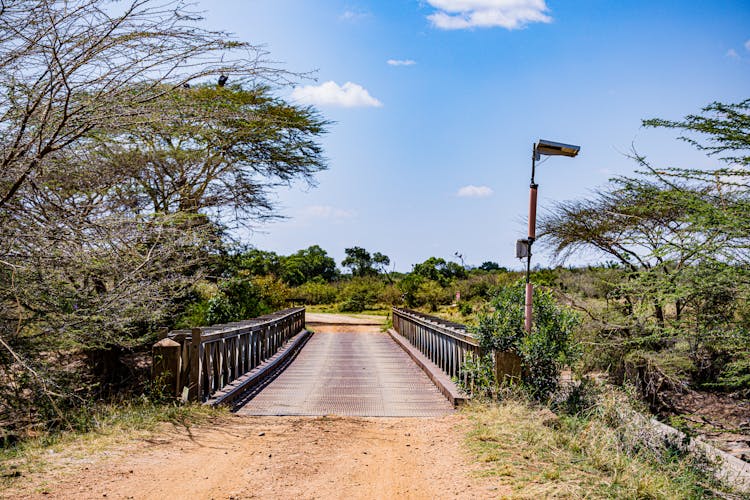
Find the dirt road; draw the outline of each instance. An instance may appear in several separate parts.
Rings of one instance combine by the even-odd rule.
[[[374,499],[495,498],[500,492],[485,480],[477,478],[462,443],[464,423],[462,416],[455,414],[435,419],[412,419],[309,417],[235,417],[211,427],[166,430],[155,437],[76,459],[60,459],[48,472],[36,474],[1,496],[9,498],[226,499],[269,498],[321,499],[368,498]]]

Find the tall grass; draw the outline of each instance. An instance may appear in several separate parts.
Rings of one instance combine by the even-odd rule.
[[[595,406],[580,415],[557,415],[545,407],[531,404],[519,398],[507,398],[498,403],[474,403],[466,411],[473,424],[466,440],[477,459],[485,465],[483,474],[497,478],[500,484],[511,488],[517,498],[569,497],[574,498],[706,498],[725,495],[727,488],[711,479],[709,463],[685,454],[648,431],[641,414],[633,409],[626,397],[612,390],[603,394]]]

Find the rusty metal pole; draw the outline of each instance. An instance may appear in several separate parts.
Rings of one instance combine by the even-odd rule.
[[[532,328],[533,314],[533,285],[530,279],[530,269],[532,250],[532,246],[535,239],[538,184],[535,183],[535,164],[537,156],[536,145],[534,143],[532,151],[532,169],[530,187],[529,207],[528,230],[528,246],[525,293],[525,320],[524,324],[526,332],[530,333]]]

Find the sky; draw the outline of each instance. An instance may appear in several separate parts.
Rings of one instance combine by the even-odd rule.
[[[409,271],[412,265],[433,256],[457,261],[457,251],[469,266],[492,260],[515,270],[523,266],[514,256],[516,239],[525,237],[532,144],[540,138],[579,145],[582,150],[577,158],[550,157],[537,166],[540,211],[549,210],[556,202],[584,197],[616,175],[631,175],[637,166],[626,155],[634,148],[657,166],[710,167],[717,163],[676,138],[676,131],[641,128],[642,118],[680,119],[714,101],[737,102],[750,97],[750,3],[746,1],[639,0],[619,1],[589,0],[199,0],[207,27],[233,32],[238,39],[263,46],[281,68],[310,76],[275,92],[294,103],[314,105],[332,124],[322,141],[329,168],[318,175],[316,188],[300,183],[278,190],[275,198],[285,219],[242,234],[245,243],[285,255],[317,243],[340,263],[346,247],[359,246],[388,255],[397,271]],[[534,264],[546,266],[556,263],[553,255],[535,251]],[[592,255],[576,255],[569,265],[601,260]]]

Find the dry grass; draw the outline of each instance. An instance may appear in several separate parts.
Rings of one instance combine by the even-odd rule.
[[[636,435],[642,430],[622,419],[621,398],[603,402],[589,417],[559,417],[546,408],[534,407],[519,400],[507,400],[497,404],[474,403],[465,410],[474,423],[466,441],[477,459],[485,465],[482,474],[496,477],[501,485],[512,487],[514,498],[702,498],[715,496],[718,488],[700,469],[701,464],[666,449],[661,454],[638,444],[645,437]]]

